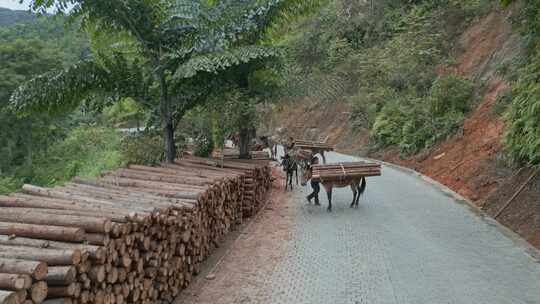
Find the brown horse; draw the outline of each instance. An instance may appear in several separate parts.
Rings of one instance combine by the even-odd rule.
[[[327,210],[329,213],[332,209],[332,192],[334,187],[339,188],[343,188],[349,186],[353,193],[353,199],[350,205],[350,208],[358,208],[360,196],[365,192],[366,186],[366,181],[364,176],[360,178],[350,179],[342,181],[321,181],[321,183],[325,189],[328,199],[328,206]],[[301,185],[305,186],[312,177],[312,167],[310,163],[300,166],[301,176]]]

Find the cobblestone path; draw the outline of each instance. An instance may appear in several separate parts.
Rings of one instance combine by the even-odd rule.
[[[205,282],[186,303],[319,304],[521,304],[540,303],[540,264],[534,257],[536,253],[492,221],[484,218],[465,203],[457,201],[445,192],[412,174],[388,167],[383,167],[383,176],[368,179],[367,192],[361,199],[359,209],[350,209],[348,205],[352,197],[349,189],[334,190],[334,211],[327,214],[325,193],[321,192],[322,207],[307,204],[305,198],[309,188],[296,189],[286,206],[275,206],[263,212],[261,220],[253,224],[251,230],[258,231],[257,238],[243,236],[214,272],[217,279]],[[276,230],[271,214],[280,212],[280,232],[277,236],[271,231]],[[329,162],[351,160],[347,156],[331,153],[328,158]],[[242,270],[231,266],[236,263],[250,265]],[[209,299],[204,294],[213,290],[220,290]],[[242,248],[250,248],[249,257],[242,255]],[[289,233],[282,233],[285,226]]]

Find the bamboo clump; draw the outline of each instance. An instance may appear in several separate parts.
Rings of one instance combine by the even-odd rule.
[[[41,303],[49,304],[74,303],[118,304],[123,303],[171,303],[181,290],[187,286],[200,271],[201,263],[219,243],[222,237],[243,220],[258,211],[271,185],[270,169],[267,161],[218,160],[187,156],[172,163],[154,167],[135,165],[113,171],[103,172],[101,178],[95,180],[76,178],[62,186],[49,188],[25,185],[22,192],[0,197],[0,304]]]

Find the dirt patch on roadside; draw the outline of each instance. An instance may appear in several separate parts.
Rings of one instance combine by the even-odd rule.
[[[354,132],[349,124],[349,105],[343,100],[339,100],[332,102],[325,102],[313,99],[306,98],[303,98],[287,103],[280,104],[278,109],[272,110],[272,117],[266,120],[262,132],[269,134],[276,134],[277,130],[281,128],[280,133],[297,138],[326,142],[335,145],[336,149],[344,153],[357,154],[363,147],[367,147],[368,138],[367,134],[359,134]]]
[[[256,303],[263,295],[259,293],[264,289],[267,277],[273,272],[274,268],[284,255],[287,242],[291,237],[290,230],[294,209],[288,207],[289,199],[288,194],[283,191],[283,178],[278,168],[273,168],[273,176],[277,178],[273,183],[273,187],[270,194],[270,202],[244,228],[223,257],[210,271],[204,278],[200,278],[180,295],[175,304],[206,304],[225,303],[229,304]]]
[[[535,173],[534,169],[523,169],[518,171],[487,198],[483,208],[487,214],[497,219],[501,223],[521,235],[535,247],[540,248],[540,173]]]
[[[514,10],[494,10],[486,16],[473,23],[461,36],[458,42],[459,47],[454,50],[454,55],[457,59],[457,63],[453,67],[454,73],[466,76],[476,81],[494,78],[497,71],[497,67],[507,61],[512,59],[521,52],[520,41],[519,34],[515,34],[508,19]]]

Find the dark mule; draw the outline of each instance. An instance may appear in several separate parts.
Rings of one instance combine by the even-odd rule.
[[[344,181],[321,181],[321,183],[325,189],[327,193],[328,201],[328,206],[327,210],[330,212],[332,209],[332,192],[334,187],[343,188],[349,186],[353,193],[353,199],[350,205],[351,208],[358,208],[360,196],[365,192],[366,186],[366,182],[365,177],[359,178],[351,179]],[[301,183],[304,187],[312,177],[312,168],[310,164],[305,166],[301,166]]]
[[[296,175],[296,183],[298,186],[298,165],[294,157],[293,157],[289,154],[284,154],[286,155],[281,157],[282,161],[281,165],[282,165],[284,171],[286,174],[285,189],[286,191],[289,185],[292,191],[293,188],[293,176]]]

